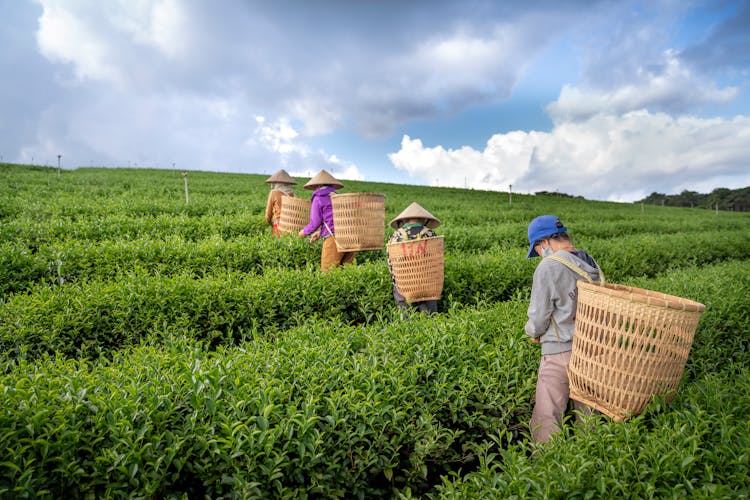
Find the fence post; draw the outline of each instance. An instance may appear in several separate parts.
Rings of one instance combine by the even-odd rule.
[[[182,176],[184,180],[184,185],[185,195],[186,205],[189,205],[189,201],[188,182],[188,178],[187,180],[188,172],[183,170],[182,175]]]

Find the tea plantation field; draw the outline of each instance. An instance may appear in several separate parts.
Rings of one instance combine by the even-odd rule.
[[[292,236],[274,240],[263,218],[268,188],[262,175],[189,172],[189,204],[180,171],[84,168],[59,172],[53,168],[0,164],[0,498],[674,498],[747,498],[750,494],[750,214],[514,194],[510,204],[508,193],[348,181],[340,192],[384,192],[387,222],[414,200],[441,219],[446,251],[444,295],[437,316],[404,315],[394,308],[384,250],[358,253],[356,265],[319,273],[320,245]],[[570,421],[549,445],[535,448],[528,430],[540,353],[523,333],[532,275],[538,260],[527,260],[526,226],[534,216],[556,213],[568,225],[575,244],[595,256],[610,281],[690,298],[706,305],[676,397],[669,403],[655,399],[642,414],[619,424],[595,415],[579,426]],[[309,197],[302,178],[296,194]]]

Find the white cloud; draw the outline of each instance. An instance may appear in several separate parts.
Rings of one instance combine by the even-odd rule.
[[[288,107],[289,114],[297,119],[303,124],[305,136],[316,136],[325,134],[332,131],[341,126],[343,118],[342,113],[345,111],[340,107],[343,103],[337,102],[330,99],[326,95],[306,96],[295,99],[293,99]]]
[[[192,28],[187,15],[181,8],[180,4],[177,0],[147,1],[151,8],[135,18],[130,17],[130,24],[134,33],[140,34],[139,39],[144,40],[160,50],[165,55],[172,58],[186,56],[189,52],[190,46],[188,34]],[[126,0],[128,7],[133,5],[132,0]]]
[[[557,124],[551,132],[514,132],[493,135],[482,152],[466,147],[456,150],[446,150],[439,146],[426,149],[419,140],[404,136],[400,150],[388,156],[394,166],[426,181],[438,179],[440,185],[506,190],[511,183],[514,191],[533,192],[545,190],[583,196],[590,199],[632,201],[653,192],[678,192],[700,183],[710,186],[709,177],[736,184],[723,186],[733,188],[745,186],[748,181],[747,166],[750,162],[750,117],[705,119],[690,117],[674,118],[662,113],[636,111],[621,116],[598,114],[581,121]]]
[[[39,20],[39,28],[37,34],[37,39],[40,50],[48,59],[74,64],[76,77],[80,80],[88,78],[106,80],[114,82],[121,82],[123,78],[120,68],[114,61],[111,45],[105,37],[101,37],[82,19],[65,9],[55,4],[44,5],[44,10]]]
[[[334,155],[330,155],[328,158],[330,164],[332,168],[330,173],[338,179],[357,180],[361,181],[365,180],[364,176],[356,165],[352,163],[344,161]]]
[[[87,0],[68,1],[54,0],[37,0],[43,7],[36,36],[40,50],[48,59],[72,64],[76,77],[81,81],[87,79],[106,81],[122,87],[153,71],[152,62],[162,58],[173,59],[190,54],[191,26],[187,15],[176,0],[111,0],[105,3]]]
[[[658,66],[658,71],[642,67],[638,68],[630,83],[623,84],[612,89],[581,88],[569,85],[563,86],[558,99],[546,108],[555,121],[561,121],[584,119],[599,113],[609,113],[620,114],[639,109],[648,109],[655,111],[681,112],[687,109],[694,109],[708,103],[727,103],[736,97],[739,91],[737,87],[718,88],[715,83],[694,74],[677,60],[671,52],[666,52],[664,65]]]
[[[256,117],[257,126],[252,137],[247,140],[245,144],[251,144],[257,141],[271,151],[278,154],[280,163],[289,169],[291,175],[302,176],[311,176],[311,171],[317,172],[320,168],[324,168],[337,178],[353,180],[364,180],[364,176],[355,164],[341,159],[334,155],[321,150],[315,150],[306,143],[302,141],[302,137],[285,118],[269,124],[264,117]],[[305,170],[299,170],[304,164],[311,167]]]
[[[427,40],[417,46],[397,62],[404,75],[410,75],[412,90],[414,94],[443,99],[460,99],[482,95],[492,98],[497,93],[503,97],[508,95],[514,83],[528,62],[533,45],[523,46],[527,38],[522,31],[531,27],[522,25],[512,26],[502,24],[497,26],[489,36],[476,35],[459,30],[451,35]]]
[[[282,119],[274,123],[266,125],[264,118],[259,117],[257,120],[259,127],[255,130],[260,142],[273,151],[283,154],[288,154],[294,152],[305,154],[306,147],[295,143],[295,139],[299,136],[298,132],[290,125],[286,119]]]

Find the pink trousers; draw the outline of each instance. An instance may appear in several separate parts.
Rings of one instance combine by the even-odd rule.
[[[551,435],[560,431],[564,414],[567,409],[569,398],[569,383],[567,369],[573,351],[569,351],[558,354],[543,355],[540,363],[536,388],[535,403],[530,424],[533,440],[542,443],[549,441]],[[584,415],[592,412],[591,408],[584,404],[574,401],[574,408]]]

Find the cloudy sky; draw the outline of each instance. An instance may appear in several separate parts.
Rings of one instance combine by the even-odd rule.
[[[311,176],[323,167],[341,179],[477,188],[519,192],[556,191],[601,200],[634,201],[654,192],[674,193],[750,186],[750,1],[636,0],[609,1],[381,0],[376,1],[326,0],[0,0],[0,161],[56,165],[60,154],[63,167],[130,166],[270,174],[282,167],[299,176]]]

